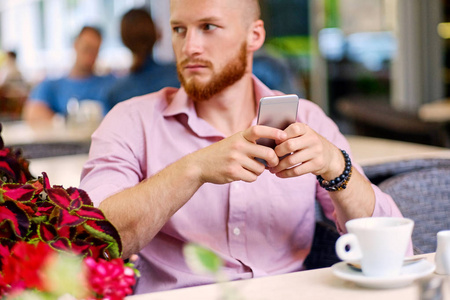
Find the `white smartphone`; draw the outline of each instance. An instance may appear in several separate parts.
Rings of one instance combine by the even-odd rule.
[[[257,123],[259,125],[264,125],[277,128],[283,130],[287,128],[291,124],[296,122],[299,99],[297,95],[293,94],[286,95],[265,97],[260,99],[258,112]],[[270,147],[275,148],[276,144],[273,139],[261,138],[256,141],[258,144]]]

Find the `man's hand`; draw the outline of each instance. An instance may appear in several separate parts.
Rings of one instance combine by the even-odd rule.
[[[256,144],[256,140],[260,138],[268,138],[276,140],[279,143],[287,139],[287,133],[281,130],[266,126],[256,125],[222,140],[207,147],[195,152],[188,156],[194,166],[198,167],[200,179],[203,183],[208,182],[218,184],[222,184],[240,180],[248,182],[253,182],[265,169],[265,165],[255,160],[255,157],[263,159],[267,161],[268,167],[274,167],[278,165],[279,159],[274,150],[268,147]]]
[[[282,178],[294,177],[309,173],[316,175],[321,175],[326,179],[332,179],[341,174],[344,169],[344,160],[339,149],[304,123],[294,123],[284,130],[287,135],[287,139],[279,144],[275,149],[275,151],[278,157],[287,156],[281,160],[277,166],[270,168],[271,172]]]

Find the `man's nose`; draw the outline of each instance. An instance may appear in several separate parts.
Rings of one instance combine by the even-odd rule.
[[[185,55],[192,56],[201,53],[203,48],[202,42],[202,38],[201,33],[200,33],[195,30],[191,29],[186,32],[186,34],[183,47],[183,51]]]

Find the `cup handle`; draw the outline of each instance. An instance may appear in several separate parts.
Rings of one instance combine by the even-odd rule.
[[[335,246],[336,252],[338,256],[341,260],[348,261],[354,261],[359,260],[362,258],[362,254],[356,235],[355,235],[351,233],[347,233],[339,237],[337,241]],[[349,248],[349,250],[346,250],[347,245]]]

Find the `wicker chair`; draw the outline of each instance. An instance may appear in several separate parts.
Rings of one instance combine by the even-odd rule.
[[[307,270],[320,268],[329,267],[338,262],[341,261],[337,256],[335,249],[335,245],[336,241],[340,236],[334,223],[326,217],[319,203],[316,200],[315,207],[315,220],[316,220],[314,236],[310,252],[304,262],[304,266]]]
[[[304,262],[304,267],[309,270],[314,269],[320,268],[329,267],[336,263],[341,261],[337,256],[335,249],[335,244],[340,235],[337,230],[335,226],[328,221],[321,221],[317,220],[315,230],[312,246],[309,254],[306,258]]]
[[[438,230],[450,230],[450,167],[447,159],[447,165],[433,166],[395,175],[379,184],[380,189],[391,195],[404,216],[413,219],[415,223],[412,237],[415,254],[428,253],[436,251],[436,237]]]
[[[396,175],[424,169],[434,167],[442,166],[450,167],[450,159],[442,158],[426,158],[422,159],[416,159],[402,160],[371,165],[368,165],[363,167],[365,174],[370,180],[374,184],[378,185],[382,182]]]

